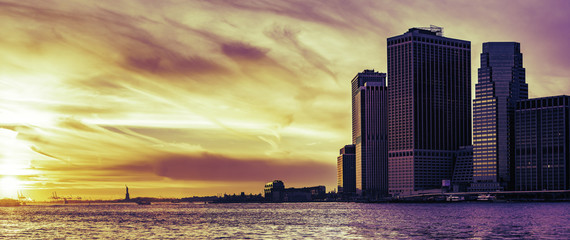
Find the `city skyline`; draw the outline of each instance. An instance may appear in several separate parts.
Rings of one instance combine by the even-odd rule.
[[[185,3],[153,2],[101,2],[96,3],[34,3],[0,2],[0,13],[4,33],[0,46],[4,54],[0,59],[0,153],[1,197],[13,197],[17,186],[33,198],[47,198],[51,192],[105,198],[121,198],[124,184],[131,186],[133,196],[155,195],[179,197],[241,192],[262,193],[264,183],[280,178],[291,186],[326,185],[327,189],[336,189],[336,161],[339,147],[345,145],[351,136],[349,79],[365,68],[386,73],[386,38],[400,34],[410,28],[434,24],[445,28],[447,37],[471,41],[471,87],[473,93],[482,42],[515,41],[522,44],[530,98],[566,94],[570,91],[569,47],[565,43],[570,36],[564,29],[570,22],[565,10],[569,4],[563,1],[523,1],[514,6],[509,1],[482,3],[440,1],[427,3],[418,1],[345,3],[339,2],[240,2],[189,2]]]

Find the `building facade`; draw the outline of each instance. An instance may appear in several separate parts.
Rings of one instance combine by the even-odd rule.
[[[451,180],[453,172],[453,159],[460,146],[471,146],[471,46],[469,41],[447,38],[442,36],[443,29],[433,26],[429,28],[413,28],[404,34],[387,39],[388,53],[388,105],[390,114],[388,119],[389,133],[389,192],[396,195],[427,189],[441,188],[442,180]]]
[[[569,178],[570,164],[570,96],[557,96],[551,97],[538,98],[518,101],[516,104],[515,117],[515,125],[514,190],[521,191],[552,190],[570,190],[570,176]]]
[[[275,202],[281,202],[284,200],[285,194],[284,196],[285,188],[284,183],[280,180],[274,180],[274,181],[266,183],[264,189],[264,197],[266,201]]]
[[[374,70],[365,70],[353,77],[352,84],[353,110],[352,114],[353,124],[353,144],[355,145],[356,189],[357,194],[363,195],[369,198],[377,198],[388,194],[388,179],[387,148],[388,144],[387,103],[388,91],[386,85],[386,74],[373,71]]]
[[[313,186],[315,187],[293,188],[286,188],[284,191],[284,202],[303,202],[319,200],[324,200],[326,197],[326,186]]]
[[[519,99],[528,99],[528,86],[525,81],[525,70],[522,63],[522,54],[520,50],[520,44],[516,42],[488,42],[483,44],[483,51],[481,55],[481,66],[478,70],[478,82],[476,86],[476,95],[473,101],[473,125],[474,155],[474,182],[471,187],[473,191],[491,191],[512,189],[512,173],[514,154],[514,118],[516,103]]]
[[[344,194],[351,194],[356,193],[356,184],[355,155],[355,145],[347,145],[340,149],[340,155],[337,160],[337,178],[338,192]]]
[[[460,146],[456,153],[453,175],[451,181],[452,186],[454,192],[461,192],[468,191],[473,181],[473,146]]]

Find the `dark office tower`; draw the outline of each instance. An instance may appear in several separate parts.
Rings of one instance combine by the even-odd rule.
[[[473,101],[474,155],[474,182],[470,188],[474,191],[486,191],[507,190],[512,188],[511,175],[514,150],[512,146],[514,142],[514,118],[516,103],[519,99],[528,99],[528,86],[525,82],[525,70],[522,65],[522,54],[520,50],[520,44],[515,42],[489,42],[483,44],[483,51],[481,55],[481,66],[478,70],[478,82],[476,86],[476,95]]]
[[[358,194],[362,194],[368,198],[376,198],[387,194],[388,186],[387,167],[387,98],[386,73],[379,73],[372,70],[365,70],[356,75],[352,82],[353,110],[353,144],[355,145],[356,159],[356,190]]]
[[[356,186],[355,179],[356,181],[355,162],[355,145],[347,145],[340,149],[340,155],[337,160],[337,174],[338,192],[344,194],[350,194],[356,192]]]
[[[362,123],[356,119],[360,117],[360,113],[357,108],[360,107],[356,104],[357,99],[356,95],[360,92],[360,87],[364,86],[366,82],[379,82],[385,86],[386,80],[386,74],[384,73],[375,72],[374,70],[364,70],[363,72],[359,73],[353,78],[351,82],[352,90],[352,140],[353,144],[355,143],[357,138],[361,135],[359,127]]]
[[[441,28],[433,26],[427,28],[412,28],[404,34],[387,39],[388,53],[389,118],[389,175],[390,193],[396,195],[407,194],[419,190],[441,188],[443,180],[451,180],[453,168],[453,159],[459,147],[471,145],[471,91],[470,42],[443,37]]]
[[[516,105],[515,118],[515,142],[514,146],[515,150],[514,189],[518,191],[549,190],[570,190],[570,96],[556,96],[552,97],[538,98],[518,101]]]

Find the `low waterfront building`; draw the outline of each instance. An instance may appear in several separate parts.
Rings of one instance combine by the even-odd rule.
[[[276,202],[282,202],[284,198],[284,193],[285,189],[284,184],[281,180],[275,180],[266,184],[265,183],[264,196],[267,201]]]
[[[326,187],[324,186],[314,186],[316,187],[293,188],[289,188],[285,189],[284,200],[286,202],[304,202],[317,200],[321,200],[326,198]]]
[[[271,202],[304,202],[318,200],[324,200],[326,197],[326,186],[319,186],[299,188],[285,188],[284,183],[280,180],[275,180],[266,184],[265,185],[265,200]]]

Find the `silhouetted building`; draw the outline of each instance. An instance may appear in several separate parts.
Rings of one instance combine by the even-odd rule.
[[[216,197],[210,202],[219,203],[259,203],[267,201],[262,195],[262,194],[255,195],[251,194],[246,195],[243,191],[240,195],[233,194],[233,195],[224,194],[224,196],[222,197]],[[186,201],[192,201],[192,199],[190,199]]]
[[[264,196],[267,201],[278,202],[282,202],[284,198],[284,194],[285,188],[284,183],[280,180],[275,180],[271,182],[270,182],[265,185],[264,194],[265,192]]]
[[[293,188],[289,188],[285,189],[284,200],[286,202],[304,202],[318,200],[324,200],[326,197],[326,187],[324,186],[314,186],[316,187]]]
[[[387,115],[387,99],[386,74],[377,72],[373,70],[366,70],[357,74],[352,81],[352,88],[353,110],[352,114],[353,126],[353,144],[355,145],[356,185],[356,192],[370,198],[375,198],[388,194],[387,155],[387,136],[388,132]]]
[[[471,49],[469,41],[454,39],[443,37],[442,28],[432,26],[428,28],[412,28],[404,34],[387,39],[388,53],[388,96],[389,156],[389,192],[396,195],[426,189],[441,188],[443,180],[452,178],[454,157],[459,147],[471,145]]]
[[[454,166],[453,175],[451,182],[454,192],[459,192],[468,191],[470,186],[473,181],[473,146],[461,146],[456,152],[455,162]]]
[[[275,180],[270,182],[265,185],[265,200],[271,202],[302,202],[318,200],[324,200],[326,197],[326,187],[324,186],[307,187],[301,188],[285,188],[284,183],[280,180]]]
[[[340,155],[337,160],[337,174],[338,192],[340,193],[347,194],[356,193],[356,187],[355,183],[356,179],[355,164],[355,145],[347,145],[340,149]]]
[[[478,71],[478,82],[476,86],[476,95],[473,101],[474,155],[474,182],[471,187],[475,191],[486,191],[507,190],[512,188],[511,183],[514,154],[514,118],[516,103],[519,99],[528,99],[528,86],[525,82],[525,69],[523,68],[522,55],[520,51],[520,44],[516,42],[488,42],[483,44],[483,51],[481,55],[481,66]]]
[[[550,97],[538,98],[518,101],[516,104],[515,119],[515,153],[514,162],[515,190],[520,191],[545,190],[570,190],[570,178],[569,174],[570,164],[570,96],[556,96]]]

